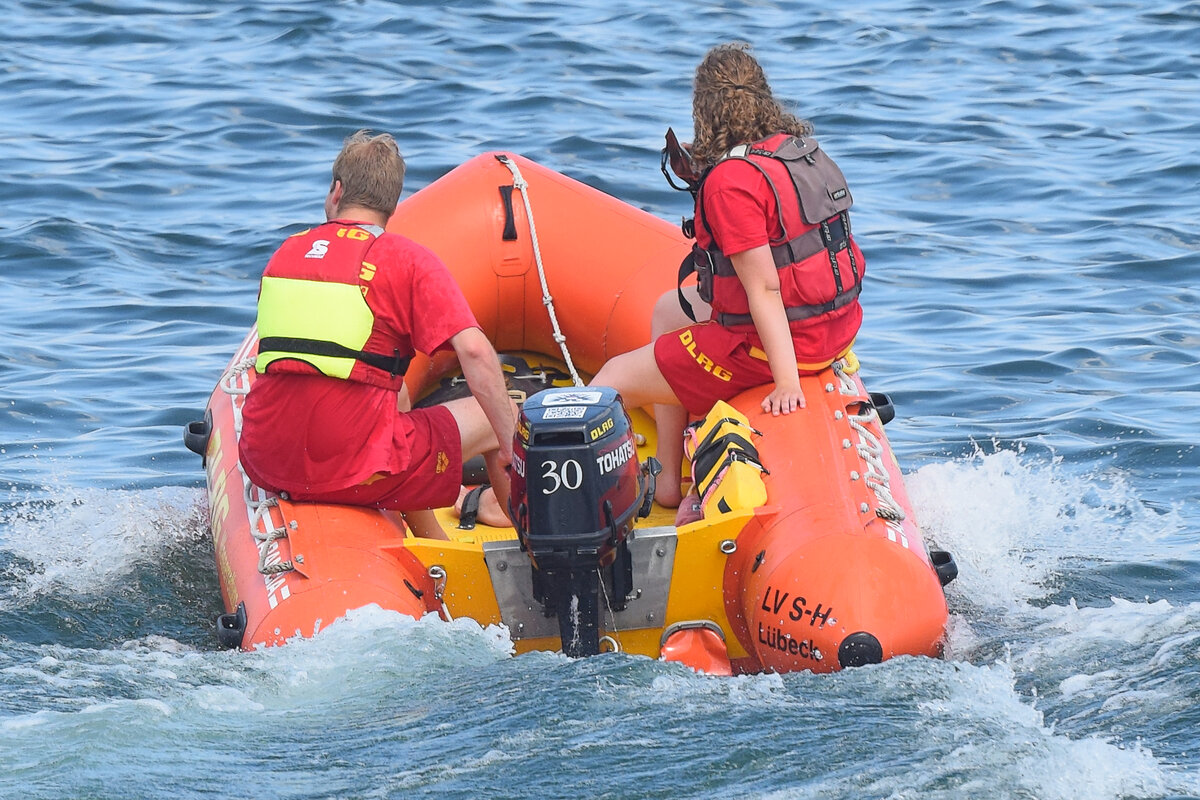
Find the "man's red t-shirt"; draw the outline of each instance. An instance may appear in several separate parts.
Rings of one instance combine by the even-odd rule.
[[[414,424],[397,410],[397,392],[377,386],[326,377],[314,371],[313,375],[267,372],[256,377],[242,410],[243,426],[239,449],[243,466],[253,482],[268,488],[310,492],[326,492],[351,487],[378,473],[397,474],[409,466]],[[397,347],[403,355],[415,349],[428,355],[448,347],[449,339],[460,331],[479,326],[457,284],[443,263],[431,251],[397,234],[384,234],[373,244],[368,257],[376,269],[364,296],[376,319],[371,345],[379,341],[382,353]]]

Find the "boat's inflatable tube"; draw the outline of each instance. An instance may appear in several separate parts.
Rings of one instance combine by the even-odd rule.
[[[581,370],[593,374],[608,359],[649,341],[651,313],[658,296],[674,287],[676,268],[691,246],[675,226],[586,185],[518,156],[495,153],[477,156],[400,203],[387,228],[407,236],[433,250],[453,271],[485,333],[499,351],[527,351],[555,356],[559,354],[537,267],[537,255],[541,256],[551,300],[573,361]],[[408,371],[409,387],[416,397],[443,370],[418,357]],[[514,165],[528,186],[527,194],[513,188],[514,176],[508,164]],[[538,248],[536,255],[524,198],[533,209]]]
[[[252,332],[232,360],[229,371],[210,399],[211,430],[204,448],[210,519],[219,578],[227,614],[218,619],[218,634],[225,645],[247,647],[280,644],[295,636],[311,636],[349,610],[373,604],[417,618],[440,607],[433,599],[433,586],[424,566],[402,546],[405,527],[396,515],[364,508],[291,502],[253,487],[238,462],[237,439],[241,425],[240,409],[254,372],[250,369],[258,339]]]

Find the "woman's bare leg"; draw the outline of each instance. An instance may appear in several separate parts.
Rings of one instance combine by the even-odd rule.
[[[683,452],[683,434],[687,421],[687,411],[680,405],[654,404],[657,439],[656,456],[662,465],[662,470],[656,481],[655,500],[661,505],[668,508],[679,507],[682,497],[681,485]]]
[[[615,358],[606,363],[593,379],[592,384],[611,386],[620,392],[627,407],[653,406],[658,438],[656,455],[664,468],[657,480],[655,498],[660,505],[673,508],[678,506],[681,499],[682,437],[688,416],[659,369],[650,344]]]
[[[681,484],[683,453],[683,433],[688,420],[687,411],[676,403],[672,404],[656,403],[654,408],[657,436],[657,457],[663,468],[658,478],[656,489],[656,502],[665,507],[673,508],[680,506],[682,495]],[[694,323],[681,308],[676,291],[668,291],[659,297],[653,311],[651,326],[651,336],[653,340],[664,334]],[[691,305],[697,321],[705,321],[711,317],[711,307],[700,298],[695,284],[681,288],[683,295]]]

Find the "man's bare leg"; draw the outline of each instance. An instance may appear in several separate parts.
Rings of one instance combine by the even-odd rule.
[[[435,512],[431,509],[421,509],[402,512],[402,516],[414,536],[431,539],[448,540],[448,536],[437,520]]]

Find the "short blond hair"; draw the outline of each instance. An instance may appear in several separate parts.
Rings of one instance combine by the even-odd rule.
[[[359,206],[390,215],[395,209],[402,191],[405,172],[405,163],[392,136],[385,133],[374,135],[365,130],[359,130],[347,138],[332,167],[332,185],[340,180],[343,190],[340,206]]]

